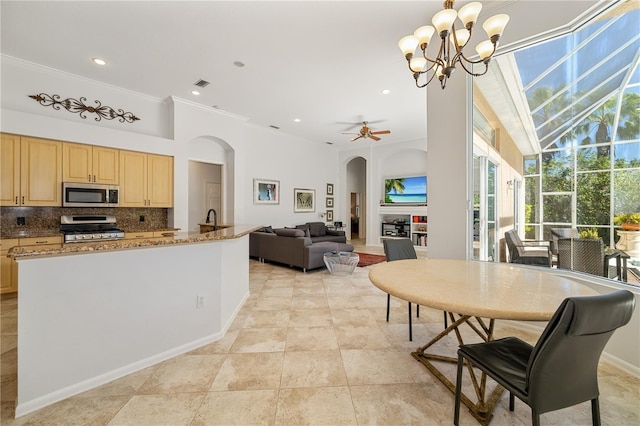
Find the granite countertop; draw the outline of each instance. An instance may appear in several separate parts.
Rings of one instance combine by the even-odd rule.
[[[169,245],[201,243],[208,242],[239,238],[265,226],[263,225],[249,225],[237,224],[230,227],[207,233],[191,232],[178,232],[174,235],[169,237],[148,239],[138,239],[96,242],[61,244],[57,244],[45,246],[21,246],[10,249],[8,256],[18,259],[28,257],[50,256],[85,253],[92,252],[144,248]]]
[[[60,236],[64,235],[58,230],[39,230],[19,231],[15,230],[13,231],[3,232],[0,239],[5,239],[28,238],[42,238]]]

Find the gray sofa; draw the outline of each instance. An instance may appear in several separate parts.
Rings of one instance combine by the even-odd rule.
[[[305,271],[325,266],[323,258],[324,253],[334,251],[351,252],[355,248],[351,245],[346,243],[346,238],[343,231],[326,231],[325,235],[316,235],[312,237],[309,229],[298,229],[282,228],[272,229],[266,226],[263,230],[251,232],[249,244],[250,256],[259,260],[279,263],[300,268]]]

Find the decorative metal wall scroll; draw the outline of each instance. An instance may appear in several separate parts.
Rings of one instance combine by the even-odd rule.
[[[28,96],[44,106],[50,106],[57,110],[62,107],[70,112],[79,114],[84,119],[86,119],[86,113],[96,113],[95,121],[101,121],[103,118],[109,120],[118,119],[122,123],[126,122],[131,123],[140,119],[130,112],[125,112],[121,109],[115,110],[108,106],[103,106],[99,100],[95,100],[96,106],[85,105],[86,98],[81,96],[79,100],[71,98],[60,100],[60,95],[48,95],[43,93]]]

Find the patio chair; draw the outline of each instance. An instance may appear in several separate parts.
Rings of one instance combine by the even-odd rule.
[[[558,239],[565,238],[579,238],[579,231],[575,228],[550,228],[551,238],[551,254],[557,256],[558,251],[557,247],[557,243]]]
[[[565,269],[587,273],[613,279],[622,275],[622,268],[620,256],[616,256],[616,266],[610,266],[604,250],[604,242],[600,239],[576,238],[563,238],[557,240],[558,250],[558,269]]]
[[[551,267],[552,263],[552,256],[549,241],[540,241],[532,240],[522,241],[515,230],[505,231],[505,239],[509,253],[509,259],[510,263],[544,266]]]
[[[551,319],[534,347],[514,336],[482,343],[462,345],[458,350],[456,394],[454,412],[454,424],[459,425],[463,365],[481,370],[509,391],[509,409],[514,412],[514,395],[531,408],[532,424],[538,426],[540,414],[576,405],[591,400],[593,425],[600,425],[599,396],[597,370],[602,351],[616,329],[625,325],[630,321],[635,306],[635,296],[627,290],[620,290],[608,294],[585,297],[571,297],[564,300]]]

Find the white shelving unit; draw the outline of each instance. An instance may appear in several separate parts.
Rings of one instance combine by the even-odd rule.
[[[380,222],[380,242],[385,239],[392,238],[410,238],[416,248],[426,248],[428,236],[427,211],[427,206],[380,206],[379,212]]]

